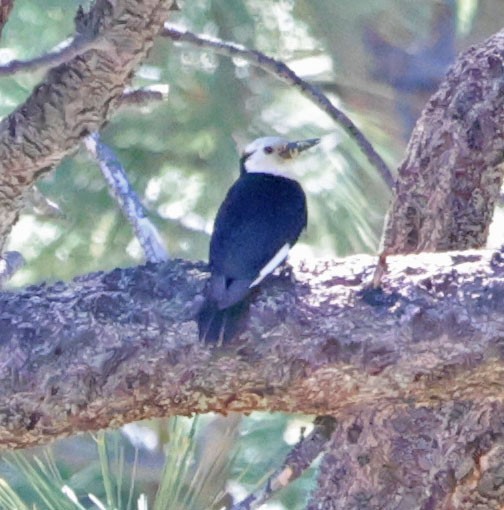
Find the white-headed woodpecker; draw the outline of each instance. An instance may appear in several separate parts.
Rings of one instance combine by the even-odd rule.
[[[247,146],[240,159],[240,175],[228,192],[217,214],[210,243],[209,258],[209,267],[211,274],[206,289],[205,301],[198,315],[199,338],[207,342],[228,341],[239,331],[248,305],[247,297],[253,288],[286,259],[290,249],[296,242],[307,223],[307,210],[305,194],[299,183],[287,176],[290,163],[301,152],[317,144],[320,139],[312,139],[290,142],[280,137],[264,137],[256,140]]]

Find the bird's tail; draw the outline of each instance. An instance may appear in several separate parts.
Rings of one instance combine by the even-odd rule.
[[[215,301],[207,299],[200,310],[197,317],[200,340],[206,343],[224,343],[229,341],[244,330],[249,303],[245,300],[225,309],[219,309]]]

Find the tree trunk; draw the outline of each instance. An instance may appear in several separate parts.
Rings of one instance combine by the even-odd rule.
[[[328,454],[323,459],[317,488],[308,509],[392,509],[396,510],[437,509],[500,509],[504,503],[504,408],[502,404],[503,374],[501,361],[491,362],[485,353],[476,354],[481,346],[479,336],[470,324],[478,314],[481,302],[494,298],[494,287],[484,285],[469,298],[472,303],[466,312],[455,312],[445,301],[442,313],[434,319],[429,310],[424,309],[416,316],[423,332],[417,337],[421,344],[430,346],[424,351],[406,353],[412,366],[426,368],[434,386],[438,376],[430,371],[431,357],[446,349],[454,361],[440,370],[457,374],[476,389],[473,396],[454,388],[440,375],[440,390],[446,398],[407,397],[399,406],[381,395],[382,385],[376,387],[376,401],[359,406],[347,415],[337,414],[338,426]],[[504,30],[459,57],[436,93],[427,104],[412,134],[405,159],[400,168],[393,202],[390,209],[383,240],[384,254],[469,249],[484,246],[502,182],[504,147],[502,128],[504,121]],[[493,344],[497,349],[503,337],[502,305],[497,306],[499,318],[496,322],[485,312],[480,327],[494,331]],[[460,268],[454,258],[453,269],[454,281],[439,286],[437,292],[457,294],[464,287],[456,276]],[[477,375],[469,368],[481,362],[495,378],[490,394],[484,390],[486,375]],[[464,339],[471,351],[461,352],[453,345]]]
[[[428,251],[458,250],[484,247],[487,238],[488,229],[501,188],[504,156],[504,138],[501,133],[504,119],[504,29],[479,46],[471,48],[459,57],[436,92],[429,101],[416,125],[407,148],[407,154],[399,170],[394,200],[390,210],[384,236],[384,247],[387,253],[404,253]]]

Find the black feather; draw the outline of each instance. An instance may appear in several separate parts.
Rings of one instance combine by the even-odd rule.
[[[251,286],[262,270],[285,245],[293,246],[307,223],[307,212],[305,195],[299,183],[285,177],[262,173],[243,173],[229,191],[218,212],[210,244],[209,263],[211,274],[205,293],[205,301],[198,315],[199,338],[206,342],[225,342],[230,340],[244,329],[250,300]]]
[[[227,279],[240,280],[249,279],[251,283],[256,279],[260,271],[287,242],[292,248],[307,223],[306,197],[301,187],[295,180],[280,176],[259,173],[243,174],[230,189],[218,212],[210,245],[210,254],[209,261],[212,274],[224,275]]]
[[[207,299],[204,303],[198,315],[199,340],[208,343],[216,343],[220,342],[224,343],[229,341],[244,330],[249,306],[248,300],[242,301],[230,307],[224,309],[220,309],[215,301]]]

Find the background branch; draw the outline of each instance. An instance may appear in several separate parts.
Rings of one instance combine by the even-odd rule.
[[[93,39],[89,39],[82,36],[76,36],[73,40],[60,43],[59,49],[29,60],[19,61],[21,60],[13,60],[0,66],[0,77],[7,76],[20,72],[32,72],[44,70],[64,64],[70,60],[91,50],[98,50],[107,51],[108,45],[106,39],[99,37]]]
[[[287,456],[282,466],[274,472],[258,490],[256,490],[242,501],[232,506],[230,510],[253,510],[258,508],[265,503],[273,496],[302,475],[305,471],[328,445],[336,427],[336,420],[330,416],[318,416],[314,422],[314,428],[307,437],[302,437],[298,443],[294,446]]]
[[[139,106],[158,101],[164,101],[168,95],[168,85],[160,87],[159,86],[143,87],[138,89],[126,90],[120,99],[120,106]]]
[[[14,4],[14,0],[0,0],[0,37],[2,32],[3,28],[7,22],[12,9]]]
[[[0,259],[0,290],[4,285],[24,264],[24,259],[20,253],[15,251],[6,251]]]
[[[216,53],[230,57],[238,57],[260,68],[299,90],[302,94],[324,111],[352,137],[370,162],[374,166],[388,186],[392,188],[394,184],[394,179],[387,165],[364,135],[346,114],[334,106],[331,102],[319,88],[302,79],[283,62],[268,56],[256,50],[251,50],[241,45],[231,42],[224,41],[206,36],[197,35],[189,31],[178,29],[166,23],[161,34],[175,41],[187,42],[202,48],[210,49]]]
[[[133,229],[136,237],[142,247],[146,260],[150,262],[160,262],[168,259],[168,254],[160,235],[153,223],[148,218],[138,196],[132,187],[125,171],[113,151],[101,141],[98,133],[93,133],[84,139],[84,144],[89,153],[97,160],[110,192]]]

